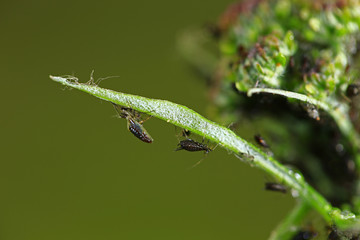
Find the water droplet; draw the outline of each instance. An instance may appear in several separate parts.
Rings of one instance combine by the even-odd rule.
[[[299,192],[296,190],[292,189],[291,192],[292,197],[296,198],[299,197]]]

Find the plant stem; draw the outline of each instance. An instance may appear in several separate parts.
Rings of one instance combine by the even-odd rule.
[[[305,95],[294,92],[279,89],[267,88],[251,88],[253,89],[249,89],[247,92],[248,97],[250,97],[255,93],[269,93],[295,99],[308,103],[315,105],[326,111],[328,111],[331,109],[330,108],[327,104]]]
[[[298,195],[321,214],[325,220],[329,223],[333,222],[341,224],[350,224],[355,222],[355,215],[350,213],[344,216],[338,209],[332,207],[330,203],[321,195],[308,184],[307,184],[302,175],[291,170],[282,165],[272,157],[268,156],[255,146],[242,139],[229,129],[205,118],[194,111],[182,105],[176,104],[165,100],[151,99],[140,96],[122,93],[107,89],[101,88],[93,84],[87,84],[79,83],[75,77],[62,77],[50,76],[51,79],[62,84],[88,93],[98,98],[142,112],[146,113],[172,124],[191,131],[212,141],[219,144],[226,149],[233,152],[235,155],[251,165],[259,168],[276,178],[279,182],[283,183],[292,188],[293,196]]]
[[[341,132],[348,140],[352,144],[353,148],[353,154],[355,158],[357,164],[356,164],[359,169],[360,165],[360,155],[358,151],[360,144],[360,138],[353,126],[348,116],[348,106],[340,103],[332,104],[325,103],[308,96],[294,92],[279,89],[265,88],[253,88],[248,90],[247,94],[250,98],[254,93],[269,93],[284,96],[284,97],[296,99],[303,102],[312,104],[317,106],[328,113],[334,120],[339,128]],[[332,105],[336,105],[336,107],[332,107]]]
[[[292,211],[288,214],[288,215],[278,226],[271,234],[269,240],[279,240],[290,239],[298,230],[299,232],[299,226],[302,222],[305,216],[309,211],[311,209],[309,205],[305,202],[303,201],[299,201]]]

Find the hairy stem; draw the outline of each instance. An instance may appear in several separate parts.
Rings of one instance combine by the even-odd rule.
[[[340,103],[329,104],[324,102],[319,101],[311,97],[301,94],[294,92],[279,89],[265,88],[253,88],[248,90],[247,94],[250,98],[254,93],[269,93],[283,96],[289,98],[296,99],[300,101],[314,105],[320,108],[328,113],[334,120],[342,133],[348,140],[352,144],[353,148],[353,152],[356,160],[357,166],[360,167],[360,155],[358,152],[358,148],[360,145],[360,138],[353,126],[347,114],[348,110],[348,106]],[[336,107],[332,107],[332,105],[337,105]]]
[[[295,99],[308,103],[315,105],[326,111],[330,111],[330,107],[326,104],[315,99],[302,94],[297,93],[279,89],[267,88],[251,88],[253,89],[249,89],[247,93],[248,97],[250,97],[255,93],[269,93]]]
[[[90,94],[98,98],[143,112],[185,129],[189,130],[214,142],[219,144],[224,148],[232,152],[238,157],[251,165],[259,168],[271,175],[280,182],[285,184],[292,189],[294,196],[298,195],[311,206],[319,212],[328,223],[335,222],[333,223],[344,225],[350,224],[355,222],[356,218],[354,214],[348,213],[344,215],[337,209],[332,207],[330,203],[321,195],[309,185],[307,184],[302,175],[291,170],[282,165],[277,161],[264,153],[258,148],[242,139],[229,129],[209,120],[192,110],[182,105],[176,104],[165,100],[151,99],[140,96],[122,93],[107,89],[101,88],[93,84],[87,84],[79,83],[75,77],[62,77],[50,76],[51,79],[66,86],[74,88]]]

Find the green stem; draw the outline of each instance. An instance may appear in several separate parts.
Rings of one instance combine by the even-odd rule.
[[[327,104],[305,95],[294,92],[279,89],[265,88],[251,88],[253,89],[249,89],[247,93],[248,97],[250,97],[255,93],[269,93],[295,99],[308,103],[315,105],[328,112],[330,109],[330,108]]]
[[[65,78],[63,77],[50,76],[51,79],[66,86],[74,88],[90,94],[101,99],[134,109],[140,112],[144,112],[172,124],[191,131],[212,141],[219,144],[223,147],[232,152],[238,157],[251,165],[259,168],[271,175],[279,181],[292,188],[293,193],[298,195],[321,214],[329,224],[332,220],[336,223],[349,224],[354,222],[355,214],[348,214],[345,216],[337,209],[332,207],[327,200],[309,185],[308,185],[300,173],[296,173],[282,165],[277,161],[264,153],[258,148],[242,139],[229,129],[205,118],[194,111],[184,106],[170,102],[165,100],[151,99],[140,96],[122,93],[107,89],[101,88],[95,85],[79,83],[76,78],[72,77]]]
[[[303,201],[299,201],[292,211],[287,216],[278,226],[271,234],[269,240],[282,240],[291,239],[296,232],[299,231],[299,227],[301,224],[304,218],[311,208],[310,207],[307,203]]]
[[[353,153],[356,159],[357,167],[360,167],[360,154],[358,153],[358,149],[360,145],[360,138],[353,126],[348,116],[348,109],[347,105],[339,103],[331,104],[325,103],[308,96],[294,92],[279,89],[263,88],[253,88],[248,90],[247,94],[250,98],[254,93],[269,93],[283,96],[289,98],[297,99],[303,102],[309,103],[317,106],[328,113],[334,120],[342,133],[348,140],[353,146]],[[336,107],[332,107],[332,105],[336,105]]]

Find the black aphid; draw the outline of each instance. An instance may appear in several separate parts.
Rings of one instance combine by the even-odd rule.
[[[260,145],[265,148],[269,148],[270,147],[264,139],[260,134],[258,134],[254,136],[255,141]]]
[[[265,190],[267,190],[279,192],[284,193],[284,194],[287,193],[287,188],[283,185],[278,183],[268,182],[266,183],[265,184]]]
[[[181,141],[180,141],[178,145],[179,146],[175,151],[181,150],[192,151],[190,152],[200,151],[204,151],[206,154],[213,150],[210,148],[205,144],[197,142],[191,139],[186,139]]]
[[[360,92],[360,85],[358,84],[351,84],[347,87],[346,92],[346,96],[351,97],[349,98],[357,96]]]
[[[127,120],[127,126],[129,131],[135,136],[142,141],[148,143],[152,143],[153,141],[152,137],[150,135],[142,125],[143,121],[138,121],[139,117],[140,119],[139,113],[134,110],[134,109],[122,107],[118,105],[113,103],[114,107],[118,113],[120,118],[126,118]]]
[[[153,141],[152,137],[149,134],[143,126],[138,122],[132,118],[128,117],[127,119],[128,127],[129,131],[135,136],[144,142],[148,143],[152,143]]]
[[[302,230],[300,231],[295,235],[294,236],[292,239],[293,240],[307,240],[312,239],[317,236],[317,233],[315,231],[311,230]]]

